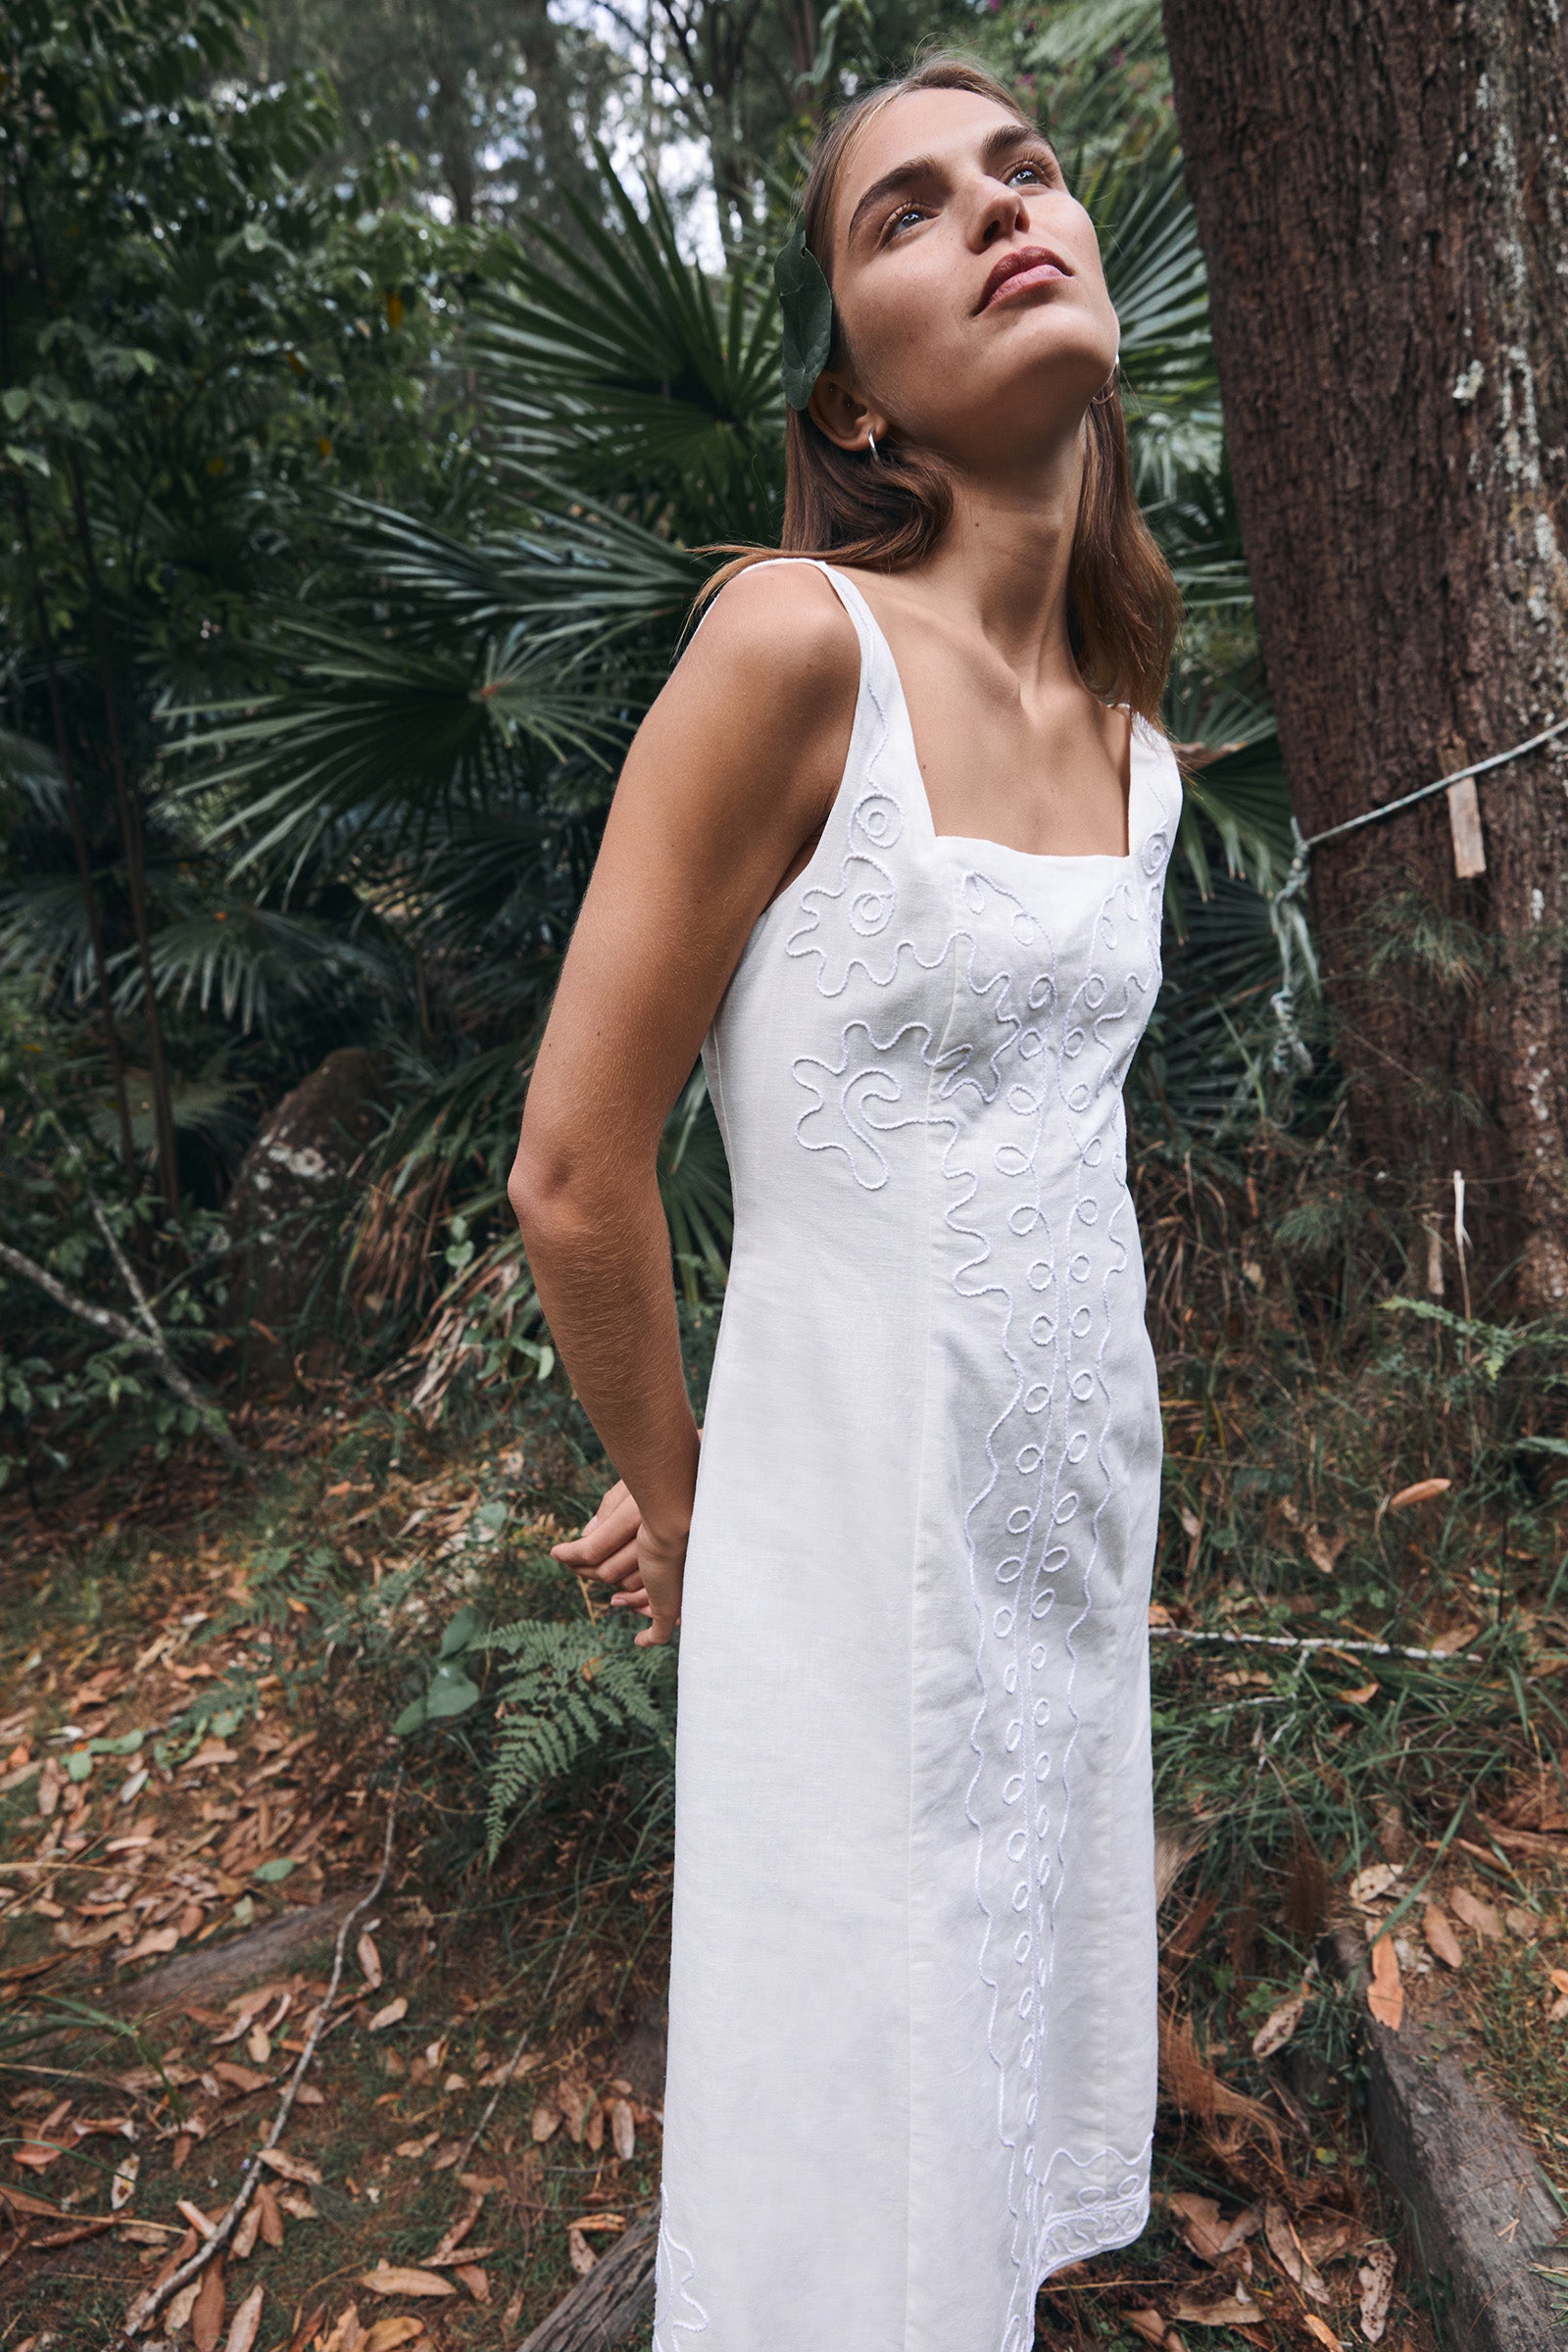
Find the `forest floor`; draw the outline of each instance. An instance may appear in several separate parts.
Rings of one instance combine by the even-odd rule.
[[[0,1498],[0,2065],[8,2114],[0,2159],[0,2352],[107,2352],[135,2298],[198,2247],[240,2185],[316,2024],[325,2031],[236,2245],[137,2340],[256,2352],[511,2352],[658,2192],[661,1997],[669,1903],[667,1763],[650,1745],[564,1777],[486,1858],[482,1741],[461,1725],[399,1741],[389,1729],[457,1607],[590,1614],[595,1604],[548,1559],[548,1545],[592,1505],[594,1479],[559,1406],[433,1432],[332,1386],[249,1416],[242,1433],[267,1467],[252,1493],[197,1454]],[[1425,2352],[1442,2341],[1396,2205],[1369,2158],[1354,1995],[1318,1963],[1327,1927],[1352,1923],[1382,1954],[1372,1982],[1386,2016],[1443,1995],[1530,2132],[1568,2215],[1568,1815],[1558,1705],[1568,1655],[1555,1489],[1492,1536],[1433,1471],[1445,1426],[1469,1463],[1482,1432],[1438,1400],[1424,1428],[1396,1398],[1400,1445],[1367,1412],[1365,1381],[1412,1378],[1369,1357],[1334,1362],[1268,1274],[1229,1302],[1224,1348],[1165,1301],[1167,1500],[1152,1622],[1162,1844],[1162,2081],[1152,2219],[1137,2245],[1054,2277],[1040,2300],[1039,2343],[1053,2347],[1377,2345]],[[224,1961],[260,1929],[368,1889],[390,1855],[382,1891],[345,1937],[343,1982],[323,2022],[333,1936],[238,1984]],[[178,2003],[149,2010],[145,1988],[179,1960]]]

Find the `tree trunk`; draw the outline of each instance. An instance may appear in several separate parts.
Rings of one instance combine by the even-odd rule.
[[[1178,115],[1211,285],[1214,334],[1239,510],[1294,806],[1307,835],[1517,743],[1568,711],[1568,45],[1552,0],[1163,0]],[[1465,1171],[1469,1230],[1484,1275],[1527,1313],[1568,1306],[1568,736],[1479,781],[1487,872],[1458,879],[1445,794],[1314,853],[1311,906],[1358,1145],[1382,1196],[1451,1215],[1451,1170]]]

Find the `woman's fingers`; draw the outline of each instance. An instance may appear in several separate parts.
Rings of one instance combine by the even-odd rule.
[[[635,1646],[660,1645],[668,1642],[678,1622],[678,1617],[662,1611],[656,1607],[651,1610],[652,1624],[633,1637]]]
[[[635,1538],[600,1563],[564,1563],[579,1576],[590,1575],[602,1583],[612,1585],[621,1583],[638,1569],[638,1553]]]
[[[572,1569],[602,1570],[604,1564],[629,1544],[635,1544],[641,1515],[623,1481],[618,1481],[607,1493],[591,1518],[577,1536],[551,1545],[551,1556]]]

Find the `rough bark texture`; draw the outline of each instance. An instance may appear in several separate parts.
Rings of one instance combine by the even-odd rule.
[[[589,2273],[524,2340],[519,2352],[610,2352],[610,2348],[625,2345],[634,2332],[644,2341],[655,2304],[658,2215],[649,2214],[633,2222]]]
[[[1563,2291],[1541,2274],[1561,2271],[1560,2219],[1534,2153],[1517,2125],[1433,2032],[1409,2020],[1397,2034],[1376,2023],[1368,2026],[1370,2121],[1377,2155],[1413,2216],[1419,2259],[1429,2278],[1447,2281],[1451,2294],[1445,2329],[1456,2352],[1539,2352],[1558,2339]]]
[[[1164,13],[1189,178],[1209,267],[1215,339],[1239,508],[1293,800],[1308,834],[1525,738],[1568,710],[1568,42],[1554,0],[1165,0]],[[1371,1168],[1435,1209],[1455,1166],[1466,1172],[1471,1238],[1492,1276],[1516,1259],[1516,1298],[1529,1311],[1568,1308],[1568,737],[1479,782],[1488,873],[1456,880],[1445,796],[1318,851],[1311,904],[1359,1145]]]

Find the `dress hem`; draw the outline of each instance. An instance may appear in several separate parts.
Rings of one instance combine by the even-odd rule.
[[[1122,2228],[1119,2222],[1113,2226],[1113,2233],[1097,2240],[1087,2248],[1071,2249],[1049,2261],[1035,2278],[1034,2299],[1050,2278],[1061,2271],[1134,2243],[1144,2232],[1149,2223],[1152,2207],[1152,2192],[1146,2188],[1134,2207],[1127,2213],[1128,2227]]]

